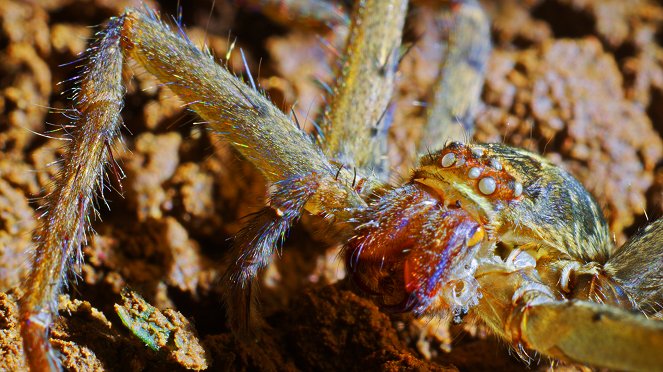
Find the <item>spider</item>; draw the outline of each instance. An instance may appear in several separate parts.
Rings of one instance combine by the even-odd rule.
[[[537,154],[503,145],[472,143],[461,135],[470,131],[488,49],[487,21],[475,1],[452,3],[456,25],[440,86],[461,85],[465,88],[456,96],[441,88],[429,110],[426,140],[422,141],[420,163],[402,185],[389,185],[389,166],[385,159],[386,134],[407,1],[366,1],[355,5],[345,57],[315,142],[299,128],[296,118],[290,118],[268,101],[253,82],[242,82],[191,43],[182,30],[172,31],[152,10],[130,10],[111,20],[95,45],[90,49],[87,70],[81,75],[76,98],[77,121],[54,192],[47,197],[47,209],[39,229],[33,267],[20,306],[21,333],[31,370],[58,370],[46,335],[56,311],[54,305],[74,256],[78,258],[95,189],[103,186],[103,168],[109,163],[112,172],[117,172],[111,149],[118,135],[123,95],[122,72],[125,60],[134,60],[172,90],[216,132],[256,166],[270,183],[269,205],[253,216],[235,240],[234,259],[225,277],[228,315],[237,335],[246,335],[260,323],[253,306],[253,278],[266,266],[290,227],[305,213],[324,217],[335,230],[337,239],[345,245],[344,254],[353,282],[385,309],[435,315],[449,314],[459,323],[466,315],[480,320],[524,357],[529,349],[560,360],[619,369],[659,369],[663,364],[659,351],[663,345],[663,324],[644,316],[660,317],[661,291],[660,264],[663,221],[654,222],[615,252],[605,221],[596,202],[575,178]],[[643,257],[652,257],[654,264],[645,267]]]

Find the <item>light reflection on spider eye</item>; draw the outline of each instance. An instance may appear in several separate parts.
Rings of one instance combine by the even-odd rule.
[[[456,141],[452,141],[446,146],[445,147],[445,148],[450,149],[459,148],[463,146],[464,145],[460,142]]]
[[[491,167],[499,171],[503,169],[502,164],[496,159],[491,157],[490,162]]]
[[[473,157],[477,158],[481,158],[483,155],[483,149],[479,148],[475,148],[471,150]]]
[[[441,163],[441,165],[446,168],[451,166],[455,163],[456,159],[456,157],[454,153],[448,153],[442,158]]]
[[[522,195],[523,189],[522,183],[516,182],[515,181],[513,191],[514,189],[514,196],[516,197],[520,197],[518,196]]]
[[[480,177],[481,173],[481,172],[480,168],[476,167],[472,167],[469,171],[468,173],[468,177],[471,179],[476,179]]]
[[[496,189],[496,181],[491,177],[485,177],[479,181],[479,189],[483,194],[488,195],[492,194]]]

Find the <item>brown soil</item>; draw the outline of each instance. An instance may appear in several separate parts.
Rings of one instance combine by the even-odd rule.
[[[105,191],[110,210],[102,202],[94,226],[96,233],[84,248],[85,263],[59,302],[60,315],[50,337],[67,370],[176,370],[209,366],[207,370],[445,370],[525,370],[527,366],[509,353],[508,347],[486,335],[480,325],[451,326],[432,320],[414,320],[405,315],[387,315],[350,287],[338,257],[339,246],[317,233],[320,222],[307,218],[292,230],[280,257],[265,271],[260,299],[267,326],[253,342],[237,342],[229,331],[219,293],[230,238],[241,228],[242,218],[262,206],[267,188],[261,175],[227,145],[210,136],[182,107],[181,103],[146,74],[139,71],[129,85],[123,116],[127,129],[123,134],[128,150],[115,154],[126,174],[121,195]],[[490,62],[476,136],[479,141],[503,141],[539,152],[573,172],[597,198],[605,211],[617,241],[622,242],[645,223],[644,210],[653,218],[663,215],[663,167],[658,166],[663,155],[663,95],[662,4],[653,1],[535,0],[485,2],[493,22],[494,52]],[[37,135],[59,128],[70,120],[57,111],[71,107],[64,82],[76,74],[75,64],[59,66],[75,60],[98,28],[89,28],[122,11],[132,1],[84,0],[1,0],[0,5],[0,259],[0,371],[25,369],[17,321],[16,300],[27,271],[31,231],[37,223],[42,198],[52,187],[50,180],[59,171],[62,142]],[[239,7],[222,0],[212,10],[212,1],[183,2],[183,19],[195,43],[206,42],[219,58],[227,53],[229,29],[247,55],[250,66],[277,105],[288,108],[296,101],[299,118],[312,117],[320,111],[322,90],[312,77],[330,81],[333,56],[318,40],[317,33],[334,45],[342,43],[343,29],[312,18],[292,23],[278,7],[262,13],[250,1]],[[414,142],[422,122],[423,110],[411,102],[425,101],[438,70],[440,36],[427,1],[418,1],[411,11],[407,38],[418,42],[402,63],[390,157],[403,170],[411,163]],[[197,341],[200,349],[152,351],[127,330],[113,308],[127,285],[160,310],[158,319],[171,325],[178,341]],[[177,1],[149,3],[166,14],[175,14]],[[239,53],[233,53],[229,66],[239,73],[244,71]],[[545,369],[551,364],[544,360],[534,368]],[[120,188],[111,174],[113,188]]]

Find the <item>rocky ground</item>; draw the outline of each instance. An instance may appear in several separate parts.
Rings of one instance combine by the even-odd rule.
[[[486,335],[480,325],[447,326],[443,322],[386,314],[352,288],[337,257],[340,247],[318,233],[319,222],[306,218],[292,230],[280,257],[263,274],[260,300],[269,328],[252,344],[238,343],[229,332],[219,294],[229,240],[241,227],[242,217],[259,209],[267,191],[262,175],[232,149],[206,132],[170,93],[138,68],[129,84],[123,116],[127,129],[122,134],[127,150],[116,149],[116,156],[126,174],[120,194],[106,191],[110,211],[102,202],[84,251],[85,263],[59,302],[60,315],[50,337],[67,370],[177,370],[181,369],[238,370],[270,369],[287,370],[486,370],[523,370],[527,368],[504,344]],[[510,0],[484,4],[491,17],[494,46],[477,121],[477,141],[502,141],[538,152],[572,171],[593,194],[605,211],[616,241],[621,243],[649,220],[663,215],[663,147],[660,134],[663,129],[663,3],[643,0]],[[31,238],[43,200],[59,167],[63,141],[52,139],[69,120],[61,111],[70,107],[66,80],[76,75],[76,59],[105,20],[135,3],[128,1],[88,0],[0,0],[0,292],[0,371],[25,369],[16,316],[21,282],[26,276]],[[259,8],[254,1],[200,1],[181,2],[183,20],[194,43],[207,43],[215,55],[223,58],[237,35],[237,46],[228,63],[236,73],[244,72],[238,47],[245,51],[250,68],[278,106],[287,109],[297,101],[298,117],[314,117],[320,110],[322,89],[312,78],[331,81],[334,56],[319,37],[339,46],[345,31],[342,14],[323,14],[303,19],[276,7]],[[419,0],[410,10],[406,39],[415,44],[401,64],[390,158],[399,172],[411,165],[415,140],[419,137],[424,111],[415,101],[426,102],[438,70],[441,33],[430,1]],[[113,305],[122,303],[122,289],[129,286],[154,306],[155,317],[187,345],[150,350],[123,325]],[[165,14],[176,14],[178,1],[147,2]],[[132,297],[127,308],[151,308]],[[533,368],[546,369],[552,364],[544,359]],[[120,188],[111,175],[113,188]]]

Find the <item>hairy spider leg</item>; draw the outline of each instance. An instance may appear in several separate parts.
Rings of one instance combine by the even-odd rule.
[[[535,267],[515,268],[511,265],[501,263],[481,267],[475,276],[479,282],[483,298],[473,312],[483,320],[498,335],[511,343],[519,354],[526,358],[525,349],[530,349],[561,360],[622,370],[660,370],[663,364],[663,322],[648,319],[640,314],[609,305],[574,299],[565,300],[543,283]]]
[[[484,81],[486,65],[491,51],[490,21],[477,0],[455,0],[448,11],[449,15],[443,18],[448,21],[448,38],[444,57],[441,59],[438,78],[434,86],[431,99],[427,106],[427,116],[424,131],[426,135],[419,143],[419,153],[423,154],[430,150],[435,150],[445,147],[447,142],[455,141],[470,142],[474,133],[474,121]]]
[[[59,370],[59,364],[48,342],[48,331],[56,312],[56,302],[75,257],[81,257],[80,246],[85,234],[87,218],[96,190],[102,187],[104,167],[109,158],[108,145],[115,142],[121,122],[120,114],[124,92],[122,70],[125,58],[133,59],[167,86],[207,122],[212,131],[226,139],[273,183],[290,179],[306,180],[308,174],[315,182],[306,183],[307,195],[317,195],[323,189],[324,195],[312,198],[306,207],[316,210],[324,209],[329,216],[343,219],[348,208],[365,205],[352,187],[353,174],[347,170],[338,171],[325,157],[309,136],[298,129],[290,119],[270,103],[268,99],[217,64],[211,54],[202,51],[189,40],[182,29],[175,33],[151,11],[128,10],[124,15],[112,19],[96,44],[88,50],[89,59],[86,69],[81,75],[75,103],[79,115],[66,154],[62,173],[57,177],[55,191],[47,197],[46,211],[36,234],[32,270],[26,284],[26,292],[20,302],[20,322],[27,360],[32,370]],[[258,255],[270,257],[282,235],[283,226],[288,226],[300,209],[300,203],[293,203],[293,210],[286,210],[280,221],[273,224],[275,231],[264,235],[273,239],[255,249]],[[268,261],[263,258],[259,266]]]
[[[47,210],[41,219],[35,238],[36,249],[33,256],[32,269],[25,285],[26,291],[20,301],[20,315],[21,333],[28,365],[32,371],[52,371],[60,369],[59,362],[48,341],[48,332],[53,318],[57,313],[57,299],[74,258],[80,255],[80,245],[85,233],[85,222],[95,189],[101,188],[103,169],[108,157],[108,143],[112,143],[122,122],[118,114],[121,110],[124,91],[122,84],[122,50],[120,46],[122,19],[114,19],[108,24],[108,29],[96,45],[92,47],[88,70],[84,72],[85,78],[81,80],[76,107],[79,117],[73,136],[74,140],[69,142],[62,171],[57,177],[55,190],[46,197]]]
[[[370,175],[385,184],[388,180],[391,169],[386,157],[388,130],[391,122],[392,100],[401,50],[402,32],[407,12],[408,0],[369,0],[356,3],[353,12],[352,21],[342,60],[338,68],[338,79],[334,82],[330,102],[325,111],[321,127],[323,134],[321,145],[327,156],[345,166],[356,167],[361,175]]]
[[[340,78],[334,84],[330,98],[331,103],[325,112],[319,143],[325,153],[338,164],[334,176],[340,182],[344,182],[340,176],[343,171],[352,172],[351,188],[362,198],[372,197],[374,192],[384,186],[389,170],[385,160],[388,120],[384,114],[389,108],[394,85],[403,28],[407,6],[407,0],[370,0],[356,3],[354,10],[345,52],[339,67]],[[315,173],[300,173],[273,184],[269,207],[257,213],[235,239],[232,255],[234,259],[224,277],[233,285],[226,296],[229,321],[236,334],[247,336],[252,328],[260,324],[259,318],[253,309],[252,280],[261,268],[268,264],[275,247],[279,246],[293,221],[299,217],[304,209],[311,213],[324,216],[335,222],[346,222],[354,212],[352,207],[365,206],[338,198],[339,193],[326,191],[329,186]],[[366,49],[358,50],[356,45],[366,45]]]

